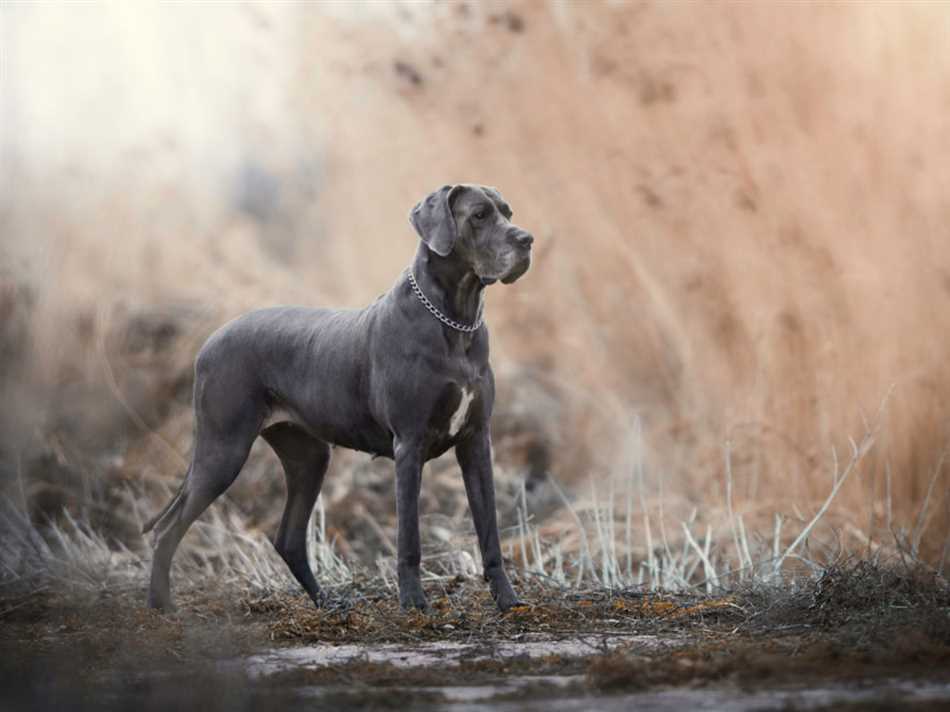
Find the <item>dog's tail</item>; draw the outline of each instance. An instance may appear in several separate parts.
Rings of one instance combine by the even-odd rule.
[[[183,502],[183,494],[191,472],[190,467],[188,472],[182,482],[174,496],[165,506],[165,507],[143,525],[141,532],[144,535],[153,529],[157,523],[168,515],[178,510]]]

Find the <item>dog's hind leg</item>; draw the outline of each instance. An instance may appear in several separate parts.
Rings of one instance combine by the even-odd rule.
[[[309,595],[317,607],[321,606],[322,598],[319,586],[308,563],[306,534],[308,521],[321,488],[330,459],[330,449],[327,443],[311,436],[294,424],[285,422],[263,430],[262,435],[276,452],[284,468],[287,491],[287,498],[281,522],[274,540],[274,546],[297,580]]]
[[[170,589],[170,567],[177,547],[190,526],[216,498],[223,494],[238,475],[246,460],[250,447],[258,433],[260,419],[248,413],[237,417],[224,432],[198,421],[194,455],[183,485],[173,501],[155,523],[155,539],[148,599],[149,607],[160,609],[172,608]]]

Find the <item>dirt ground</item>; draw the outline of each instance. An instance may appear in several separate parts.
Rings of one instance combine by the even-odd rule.
[[[782,709],[823,708],[884,709],[897,702],[911,709],[950,709],[950,594],[944,581],[927,572],[879,568],[865,562],[828,571],[818,582],[793,593],[761,588],[718,596],[656,595],[641,591],[562,591],[546,582],[516,580],[528,605],[502,615],[496,612],[481,582],[463,576],[428,584],[429,613],[401,613],[394,592],[367,578],[333,594],[333,604],[319,611],[295,591],[253,598],[210,587],[179,592],[176,613],[160,614],[145,608],[139,587],[74,596],[51,592],[3,600],[0,609],[0,672],[7,709],[165,708],[186,701],[212,709],[267,709],[315,698],[334,708],[464,708],[468,705],[542,704],[605,709],[629,699],[672,700],[702,691],[712,699],[773,701]],[[801,698],[802,690],[831,690],[827,699]]]

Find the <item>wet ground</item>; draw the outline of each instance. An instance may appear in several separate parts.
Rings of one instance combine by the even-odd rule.
[[[759,685],[727,681],[703,685],[661,686],[654,690],[612,693],[601,689],[585,674],[512,674],[468,684],[460,680],[442,686],[430,680],[428,686],[389,684],[372,688],[372,694],[382,692],[400,699],[416,699],[416,704],[430,703],[434,708],[472,712],[491,709],[536,710],[560,709],[571,710],[674,710],[689,709],[730,710],[815,709],[893,704],[924,709],[944,707],[950,709],[950,681],[935,671],[933,680],[867,676],[841,682],[825,680],[820,685],[808,680],[770,685],[766,679]],[[339,666],[385,665],[403,669],[411,676],[424,669],[435,671],[481,663],[500,663],[503,673],[505,663],[516,663],[529,671],[533,663],[544,668],[552,658],[565,661],[590,659],[606,650],[615,655],[653,655],[657,664],[670,664],[657,653],[672,653],[676,646],[652,636],[551,640],[526,639],[493,645],[446,643],[427,643],[416,646],[385,645],[368,648],[349,645],[275,649],[234,663],[259,680],[288,673],[298,678],[312,672],[317,679],[322,671]],[[308,684],[301,682],[293,687],[301,698],[358,705],[364,692],[349,684]]]
[[[873,577],[851,573],[827,575],[813,587],[796,593],[752,590],[721,596],[672,596],[633,591],[562,591],[552,586],[519,582],[529,606],[501,615],[495,611],[480,581],[457,578],[428,587],[432,608],[427,614],[400,612],[392,591],[363,582],[338,593],[333,607],[319,612],[293,592],[253,596],[226,590],[195,590],[179,593],[179,611],[165,616],[143,608],[139,587],[68,596],[47,592],[0,600],[0,677],[4,709],[164,709],[185,705],[231,710],[303,707],[334,709],[565,710],[783,709],[950,709],[950,596],[940,579],[875,572]]]

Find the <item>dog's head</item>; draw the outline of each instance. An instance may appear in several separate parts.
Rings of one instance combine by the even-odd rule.
[[[485,285],[499,281],[509,285],[520,277],[530,268],[532,234],[510,222],[512,211],[500,193],[494,188],[468,184],[452,186],[445,186],[432,193],[414,207],[409,217],[411,223],[429,250],[440,256],[463,261]]]

